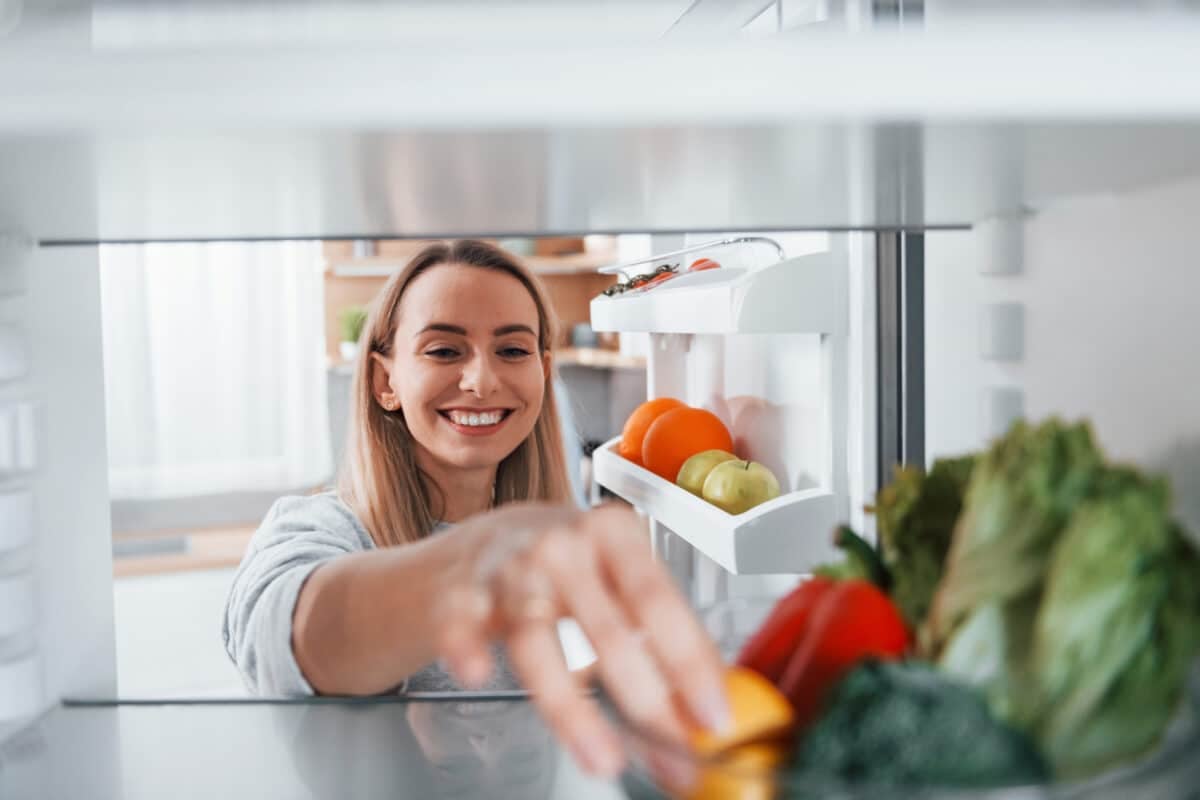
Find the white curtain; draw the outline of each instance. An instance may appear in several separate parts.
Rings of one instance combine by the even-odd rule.
[[[319,242],[114,245],[100,248],[100,261],[111,496],[122,499],[177,497],[236,491],[292,489],[320,484],[332,475],[326,399],[322,262]]]

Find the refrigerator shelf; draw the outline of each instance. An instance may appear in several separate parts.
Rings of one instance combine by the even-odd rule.
[[[781,245],[770,237],[756,236],[743,236],[705,242],[636,260],[602,267],[597,271],[603,274],[613,274],[628,278],[645,273],[652,273],[657,265],[672,262],[684,267],[700,258],[710,258],[724,265],[742,268],[767,265],[784,259],[787,255]]]
[[[834,526],[839,522],[835,495],[822,488],[788,493],[739,515],[731,515],[622,457],[615,451],[621,437],[615,437],[593,453],[593,468],[596,481],[662,524],[732,574],[796,574],[809,572],[817,565],[837,560],[840,555],[832,541]]]
[[[756,269],[726,267],[681,275],[653,287],[608,297],[601,295],[590,301],[591,324],[594,330],[622,332],[727,334],[744,333],[804,333],[843,334],[846,327],[846,304],[834,301],[842,295],[842,266],[827,252],[784,260]]]

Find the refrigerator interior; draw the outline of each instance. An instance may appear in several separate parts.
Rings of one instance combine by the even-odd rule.
[[[653,331],[648,392],[718,407],[747,396],[763,402],[734,427],[749,453],[773,466],[793,493],[830,488],[836,516],[870,531],[861,507],[874,495],[880,470],[878,243],[919,236],[925,257],[919,305],[924,315],[924,458],[977,448],[1018,414],[1090,416],[1115,456],[1170,469],[1182,517],[1200,528],[1197,404],[1186,401],[1200,380],[1191,346],[1195,290],[1190,222],[1200,210],[1200,98],[1180,75],[1200,74],[1194,19],[1087,23],[1064,42],[1062,20],[1010,28],[932,26],[918,44],[891,30],[858,31],[849,20],[795,47],[796,38],[746,38],[709,46],[698,66],[691,40],[621,41],[581,51],[559,40],[512,51],[493,41],[467,50],[444,72],[430,73],[423,49],[334,41],[319,49],[232,46],[220,32],[176,59],[178,43],[112,38],[114,17],[101,17],[110,38],[96,40],[90,23],[21,27],[0,52],[0,502],[0,588],[17,601],[0,607],[0,728],[71,697],[112,697],[115,692],[110,531],[97,270],[99,243],[187,240],[623,233],[653,233],[666,251],[737,231],[830,231],[824,251],[787,254],[830,259],[842,294],[836,331]],[[662,528],[655,543],[695,602],[786,587],[805,569],[737,574]],[[842,81],[800,80],[834,64]],[[835,359],[821,345],[830,333],[842,337]],[[1135,66],[1111,59],[1118,48]]]

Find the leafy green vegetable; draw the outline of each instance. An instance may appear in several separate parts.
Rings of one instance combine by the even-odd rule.
[[[837,543],[846,553],[842,561],[818,567],[814,573],[835,580],[868,579],[887,591],[900,610],[908,626],[915,631],[926,616],[934,591],[941,577],[955,522],[961,510],[966,484],[976,457],[937,459],[928,473],[913,467],[896,467],[893,483],[878,492],[875,506],[869,509],[876,514],[880,541],[878,552],[865,552],[870,546],[844,525],[835,534]]]
[[[955,523],[961,511],[966,486],[975,460],[974,456],[936,460],[928,473],[913,467],[896,468],[893,482],[878,493],[875,507],[882,559],[892,578],[891,595],[911,628],[916,630],[925,618],[936,587],[941,578]]]
[[[849,783],[887,786],[991,787],[1040,782],[1048,775],[1044,762],[1026,736],[994,719],[978,693],[923,664],[866,662],[842,680],[832,694],[825,714],[798,744],[789,784]]]
[[[1200,640],[1198,588],[1200,575],[1197,556],[1170,521],[1168,490],[1163,480],[1145,478],[1129,468],[1108,470],[1096,497],[1080,506],[1055,549],[1034,630],[1030,669],[1036,684],[1030,707],[1020,708],[1021,721],[1035,732],[1060,775],[1071,776],[1090,774],[1153,747],[1173,714]]]
[[[1087,423],[1068,425],[1054,418],[1034,428],[1020,421],[980,457],[972,471],[961,516],[955,528],[944,575],[933,602],[922,639],[932,653],[939,653],[954,633],[972,614],[997,602],[1003,615],[1012,611],[1004,606],[1020,602],[1024,594],[1038,590],[1048,562],[1047,553],[1077,504],[1088,494],[1103,460]]]
[[[1061,777],[1088,776],[1148,750],[1157,743],[1175,710],[1200,642],[1200,557],[1171,520],[1167,484],[1128,467],[1106,466],[1086,424],[1067,425],[1052,419],[1035,427],[1019,423],[982,456],[972,473],[942,580],[920,640],[944,670],[981,690],[997,717],[1031,734]]]

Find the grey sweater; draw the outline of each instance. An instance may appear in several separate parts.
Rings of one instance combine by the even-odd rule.
[[[287,496],[275,502],[251,540],[237,572],[225,608],[223,634],[226,651],[239,670],[250,692],[258,696],[303,696],[315,694],[296,662],[292,646],[292,620],[296,602],[304,582],[317,566],[338,556],[375,549],[372,539],[355,515],[332,491],[312,496]],[[461,686],[435,663],[398,682],[398,689],[403,692],[462,690]],[[494,647],[497,668],[485,689],[519,689],[501,646]],[[446,530],[449,526],[442,525],[434,533]]]

